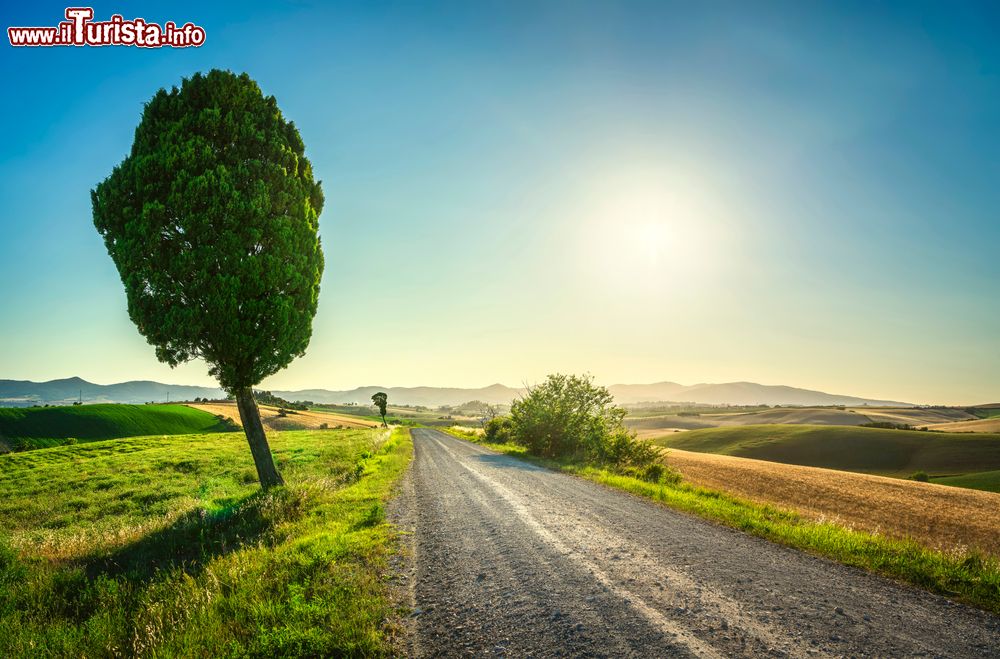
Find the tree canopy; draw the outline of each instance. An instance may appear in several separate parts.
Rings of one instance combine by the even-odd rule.
[[[273,96],[266,96],[248,75],[216,70],[184,79],[179,89],[159,90],[145,106],[130,153],[92,192],[94,223],[123,279],[130,317],[140,332],[155,348],[157,359],[174,366],[200,357],[225,390],[234,393],[243,416],[251,387],[303,354],[309,343],[324,263],[317,226],[324,202],[320,182],[314,180],[311,164],[304,154],[304,143],[292,122],[285,120]],[[243,419],[250,440],[253,424]],[[256,406],[245,412],[257,416]]]
[[[226,390],[255,384],[281,369],[306,350],[311,334],[311,321],[316,312],[323,261],[317,229],[324,200],[295,125],[284,119],[273,96],[265,97],[250,76],[215,70],[184,80],[180,89],[159,90],[145,106],[130,155],[92,192],[94,221],[125,284],[130,317],[154,348],[159,359],[173,366],[202,357]]]
[[[379,411],[382,418],[383,426],[387,427],[385,419],[387,404],[387,394],[383,392],[378,392],[372,395],[371,399]]]

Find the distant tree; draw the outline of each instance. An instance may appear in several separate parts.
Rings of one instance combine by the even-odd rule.
[[[492,421],[500,415],[500,409],[498,405],[487,403],[482,403],[479,410],[481,415],[480,422],[484,428]]]
[[[261,485],[265,488],[284,483],[274,464],[251,387],[305,353],[311,334],[311,322],[316,312],[323,259],[317,228],[324,200],[295,125],[283,117],[273,96],[265,96],[250,76],[215,70],[183,80],[179,89],[159,90],[145,106],[130,153],[92,193],[93,220],[123,280],[131,319],[156,352],[157,359],[173,366],[202,357],[223,389],[236,400]]]
[[[382,417],[383,427],[388,427],[385,419],[387,404],[387,394],[383,392],[378,392],[372,395],[371,399]]]
[[[255,390],[253,392],[254,398],[258,403],[295,410],[308,410],[307,406],[303,403],[299,402],[291,402],[273,394],[271,391]]]

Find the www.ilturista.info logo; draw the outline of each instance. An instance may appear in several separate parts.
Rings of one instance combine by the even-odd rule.
[[[62,21],[55,27],[7,27],[10,45],[18,47],[87,46],[108,46],[115,45],[151,48],[168,47],[198,47],[205,43],[206,36],[205,29],[189,22],[179,27],[171,21],[161,26],[141,18],[125,20],[122,15],[115,14],[107,21],[93,21],[94,11],[89,7],[70,7],[65,10],[66,21]]]

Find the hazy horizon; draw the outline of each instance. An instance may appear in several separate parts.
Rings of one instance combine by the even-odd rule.
[[[706,386],[747,384],[765,387],[785,387],[793,389],[847,397],[896,402],[917,405],[937,405],[970,406],[992,403],[997,401],[969,401],[945,403],[938,401],[913,401],[891,396],[868,396],[849,391],[837,391],[809,388],[781,382],[759,382],[745,379],[715,382],[698,381],[694,382],[679,382],[668,378],[647,382],[595,381],[597,384],[612,388],[623,386],[647,387],[667,384],[680,386],[686,388]],[[278,391],[306,391],[315,390],[338,391],[351,391],[370,388],[401,389],[431,388],[450,389],[480,390],[498,386],[516,390],[539,384],[539,381],[523,382],[517,384],[494,381],[484,384],[455,385],[446,383],[433,385],[424,383],[410,384],[398,384],[382,382],[375,382],[335,387],[311,384],[293,387],[272,387],[260,386],[254,388]],[[0,380],[25,381],[40,383],[68,380],[78,378],[90,384],[102,386],[120,384],[128,382],[142,382],[149,381],[168,386],[218,388],[218,384],[210,378],[204,383],[174,381],[169,379],[161,380],[146,378],[133,378],[117,381],[100,381],[76,375],[42,380],[27,378],[17,378],[3,377],[0,373]],[[651,399],[643,402],[685,402],[681,400],[666,399],[658,400]]]
[[[1000,193],[1000,45],[995,6],[734,4],[446,2],[429,7],[359,3],[220,6],[185,2],[95,7],[99,20],[119,11],[157,21],[193,21],[207,29],[206,45],[193,49],[83,48],[3,48],[0,70],[16,96],[0,110],[9,128],[0,165],[0,277],[6,294],[0,327],[0,378],[41,381],[74,376],[101,383],[141,380],[215,386],[201,362],[173,369],[159,363],[128,317],[122,283],[92,223],[89,192],[128,152],[143,105],[156,90],[213,67],[249,73],[297,125],[328,200],[319,223],[327,262],[312,339],[307,355],[259,385],[261,389],[350,389],[370,382],[386,386],[474,387],[539,381],[552,372],[590,372],[601,384],[747,381],[913,403],[970,404],[1000,401],[1000,307],[997,303]],[[7,8],[6,25],[55,25],[66,5],[43,3]]]

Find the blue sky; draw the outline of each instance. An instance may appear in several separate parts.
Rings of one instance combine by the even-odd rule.
[[[223,67],[252,75],[298,126],[328,199],[320,224],[328,264],[308,355],[263,383],[271,388],[348,387],[367,384],[472,386],[536,381],[553,371],[591,372],[602,382],[754,380],[916,402],[974,403],[1000,400],[1000,326],[998,242],[1000,229],[1000,15],[986,4],[577,2],[141,3],[97,4],[95,16],[198,23],[208,32],[205,47],[187,50],[108,48],[0,49],[5,98],[0,115],[8,129],[0,154],[0,274],[5,294],[0,319],[0,377],[37,380],[78,375],[99,383],[144,378],[187,383],[210,383],[203,363],[172,370],[160,364],[127,318],[123,289],[91,221],[89,191],[126,155],[145,100],[194,72]],[[4,25],[56,25],[66,5],[43,2],[3,10]]]

